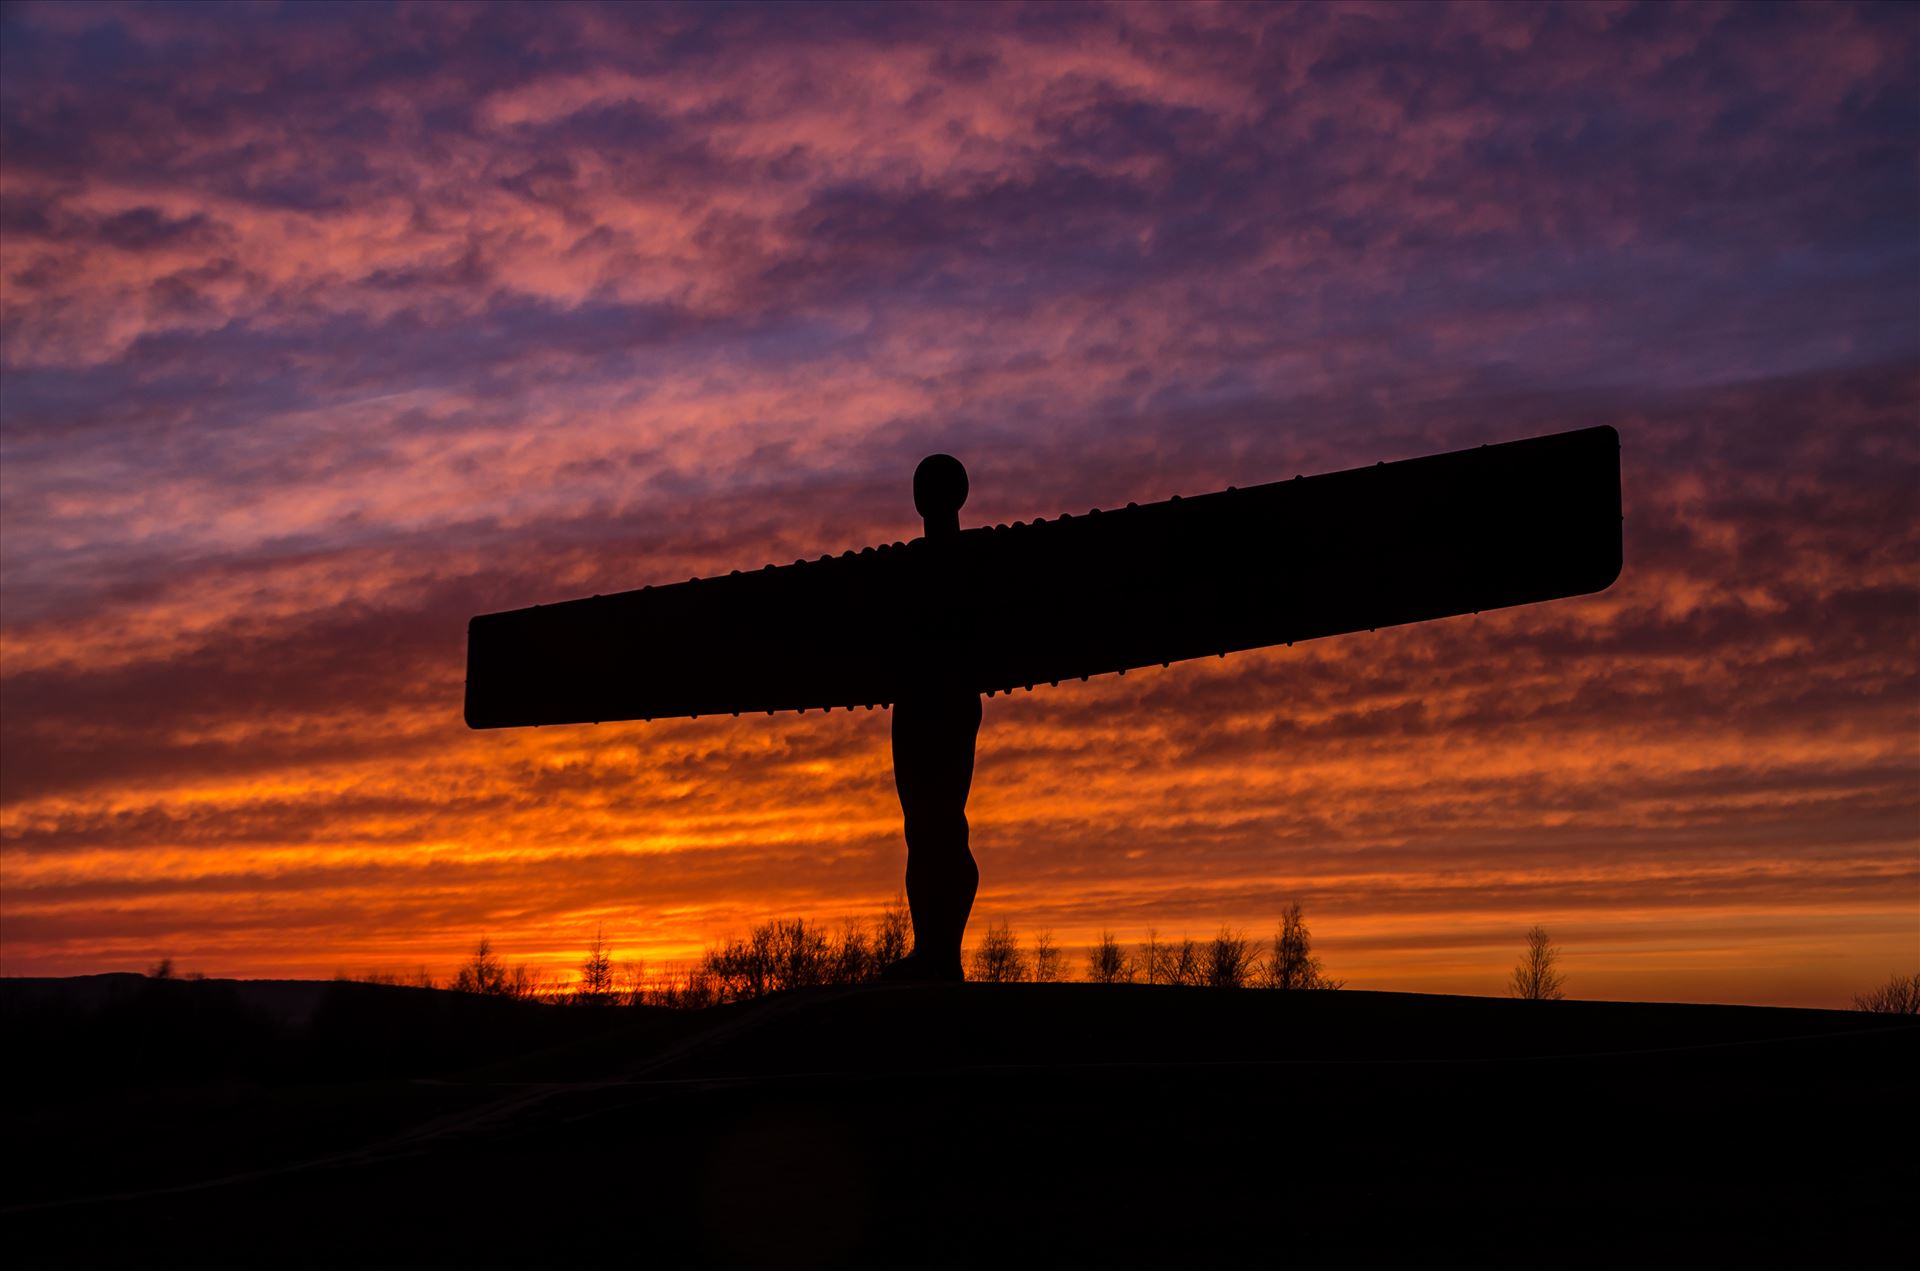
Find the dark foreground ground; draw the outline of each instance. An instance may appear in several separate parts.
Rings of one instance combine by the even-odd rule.
[[[1896,1265],[1914,1229],[1920,1028],[1912,1018],[1761,1008],[1065,985],[893,987],[811,991],[701,1012],[531,1007],[379,986],[181,984],[99,976],[86,981],[0,983],[8,1065],[0,1245],[13,1265],[520,1265],[1026,1267],[1382,1265]]]

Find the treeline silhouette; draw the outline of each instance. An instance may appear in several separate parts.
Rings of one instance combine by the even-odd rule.
[[[0,980],[0,1029],[10,1039],[5,1063],[14,1080],[56,1085],[252,1079],[360,1079],[463,1069],[483,1059],[540,1051],[612,1030],[676,1030],[697,1025],[693,1010],[800,988],[866,983],[911,945],[904,904],[897,902],[875,920],[831,927],[801,919],[771,921],[712,947],[693,963],[648,971],[637,961],[617,961],[602,932],[596,932],[576,976],[565,980],[506,962],[485,937],[451,977],[386,972],[325,982],[211,980],[162,960],[143,974],[118,973],[65,980]],[[1109,933],[1071,961],[1044,930],[1024,940],[1005,921],[986,926],[967,958],[970,979],[1003,983],[1075,978],[1098,983],[1232,988],[1333,989],[1341,986],[1323,968],[1298,904],[1284,912],[1272,940],[1258,943],[1228,928],[1208,940],[1162,939],[1155,930],[1130,946]],[[1562,995],[1556,948],[1536,927],[1508,992],[1548,1001]],[[1899,974],[1852,1002],[1860,1011],[1910,1016],[1920,1012],[1920,975]],[[555,1009],[561,1006],[647,1007],[642,1010]]]
[[[1855,995],[1853,1001],[1855,1009],[1872,1013],[1887,1014],[1920,1015],[1920,972],[1910,975],[1894,973],[1886,984],[1869,992]]]
[[[777,919],[753,927],[745,936],[723,939],[691,965],[668,966],[650,974],[640,961],[616,962],[602,931],[597,931],[571,983],[540,975],[525,964],[508,967],[486,936],[443,986],[423,970],[409,977],[377,972],[361,979],[526,1001],[593,1006],[650,1006],[691,1009],[754,999],[789,990],[874,982],[885,967],[912,951],[911,923],[904,897],[898,897],[871,921],[848,919],[835,926],[803,918]],[[1109,931],[1086,951],[1081,977],[1072,976],[1067,955],[1046,929],[1024,939],[1004,920],[989,925],[965,955],[966,975],[971,981],[993,983],[1084,981],[1204,988],[1338,989],[1344,983],[1327,975],[1313,948],[1301,905],[1293,903],[1283,912],[1271,941],[1252,940],[1242,931],[1223,926],[1210,940],[1164,939],[1152,928],[1141,943],[1128,947]]]
[[[444,983],[422,968],[412,973],[373,972],[336,979],[383,985],[447,990],[537,1004],[648,1006],[689,1009],[749,1000],[792,989],[876,982],[883,968],[912,950],[911,924],[903,895],[869,923],[849,919],[834,928],[805,918],[777,919],[755,927],[744,937],[723,940],[690,965],[670,965],[649,974],[639,961],[616,962],[601,930],[597,930],[574,980],[538,972],[525,963],[508,967],[485,936],[472,954]],[[1108,930],[1088,949],[1077,977],[1048,929],[1024,942],[1005,920],[991,924],[964,954],[967,979],[989,983],[1054,982],[1077,979],[1090,983],[1337,991],[1345,982],[1329,976],[1314,951],[1301,904],[1294,901],[1283,912],[1270,942],[1250,940],[1239,930],[1224,926],[1209,940],[1165,940],[1151,927],[1138,945],[1126,945]],[[1537,924],[1524,934],[1525,949],[1506,984],[1506,995],[1524,1000],[1563,1000],[1567,976],[1558,969],[1561,949]],[[1885,1014],[1920,1014],[1920,975],[1893,974],[1885,985],[1851,997],[1854,1010]],[[175,973],[165,960],[147,974],[164,980]]]
[[[753,927],[745,937],[725,939],[690,965],[672,965],[649,974],[639,961],[616,962],[601,930],[597,930],[573,981],[538,972],[525,963],[508,967],[486,936],[450,979],[440,982],[424,968],[409,974],[375,972],[335,978],[391,986],[431,988],[532,1003],[696,1009],[796,989],[876,982],[883,968],[912,950],[911,923],[903,895],[870,922],[848,919],[835,928],[804,918],[778,919]],[[1070,975],[1066,955],[1046,929],[1024,942],[1005,920],[990,925],[964,955],[967,979],[987,983],[1054,982],[1077,978],[1089,983],[1337,991],[1345,981],[1330,977],[1315,953],[1301,904],[1296,901],[1283,911],[1271,941],[1254,941],[1238,930],[1224,926],[1209,940],[1164,940],[1150,927],[1143,942],[1129,947],[1107,930],[1086,952],[1079,977]],[[1563,1000],[1567,976],[1558,969],[1561,950],[1542,926],[1526,931],[1524,953],[1507,980],[1506,994],[1524,1000]],[[1854,1009],[1875,1013],[1920,1014],[1920,975],[1893,975],[1885,985],[1852,998]],[[162,980],[174,974],[168,961],[147,973]]]

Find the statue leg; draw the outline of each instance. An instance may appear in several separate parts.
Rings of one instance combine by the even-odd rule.
[[[982,715],[979,695],[967,692],[931,693],[895,703],[892,710],[892,743],[895,780],[902,807],[907,848],[906,888],[914,930],[915,952],[898,974],[911,978],[961,980],[961,941],[978,885],[978,868],[970,849],[965,806],[971,784],[976,738]]]

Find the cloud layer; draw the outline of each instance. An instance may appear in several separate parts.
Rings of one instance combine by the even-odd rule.
[[[246,974],[449,961],[483,929],[516,956],[567,962],[601,921],[630,954],[669,959],[769,912],[864,913],[896,889],[901,857],[881,713],[469,735],[458,722],[464,620],[473,613],[909,536],[908,472],[930,450],[960,453],[974,476],[968,522],[1046,515],[1604,422],[1625,438],[1628,570],[1603,596],[989,702],[973,811],[986,883],[978,913],[1079,938],[1266,926],[1287,897],[1305,899],[1335,968],[1355,984],[1494,991],[1523,928],[1548,921],[1586,993],[1834,1002],[1920,953],[1917,351],[1912,126],[1920,25],[1896,7],[587,7],[197,8],[10,7],[0,48],[0,659],[5,972],[113,969],[166,955]]]

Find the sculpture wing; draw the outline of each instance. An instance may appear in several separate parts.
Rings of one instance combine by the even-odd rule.
[[[938,672],[990,692],[1605,590],[1622,566],[1619,438],[1612,428],[1600,427],[1199,496],[892,545],[815,561],[475,617],[470,623],[466,718],[475,728],[871,705],[893,702],[919,677]]]

